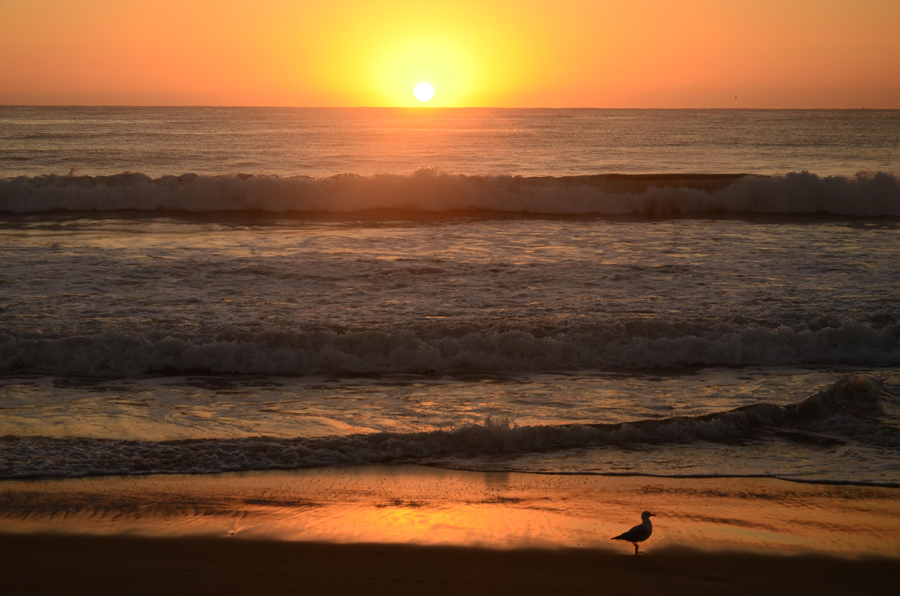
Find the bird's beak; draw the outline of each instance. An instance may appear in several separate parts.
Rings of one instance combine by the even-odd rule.
[[[651,513],[649,516],[651,517],[655,517],[656,515]]]

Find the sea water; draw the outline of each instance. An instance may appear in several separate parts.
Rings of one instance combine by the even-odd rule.
[[[189,473],[402,463],[469,469],[574,474],[642,474],[672,476],[766,476],[805,481],[900,484],[900,111],[451,110],[0,107],[0,478],[71,477],[118,474]]]

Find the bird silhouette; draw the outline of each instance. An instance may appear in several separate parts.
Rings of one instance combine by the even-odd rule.
[[[632,542],[635,548],[635,555],[637,555],[639,548],[638,543],[644,541],[650,537],[652,533],[652,525],[649,518],[655,515],[645,510],[641,515],[642,521],[640,525],[635,526],[626,532],[611,539],[614,540],[622,540]]]

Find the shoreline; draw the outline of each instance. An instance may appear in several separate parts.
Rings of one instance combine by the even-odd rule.
[[[674,548],[686,548],[712,553],[731,551],[773,555],[826,555],[850,558],[878,556],[900,559],[900,489],[869,486],[811,484],[761,478],[701,478],[679,479],[639,476],[587,476],[460,471],[412,465],[371,466],[195,475],[110,476],[60,480],[0,480],[0,533],[10,536],[42,534],[185,539],[234,537],[241,540],[357,544],[363,543],[488,548],[497,550],[585,548],[612,553],[632,553],[632,545],[609,540],[637,523],[642,510],[655,512],[653,537],[640,547],[645,553]]]

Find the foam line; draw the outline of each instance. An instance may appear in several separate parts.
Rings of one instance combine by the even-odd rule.
[[[439,464],[444,458],[541,452],[554,450],[636,444],[688,444],[700,441],[726,441],[757,436],[763,433],[788,429],[814,431],[827,421],[830,435],[842,427],[856,441],[900,451],[900,431],[872,423],[872,418],[881,412],[880,396],[884,380],[850,375],[799,403],[787,406],[765,403],[702,416],[646,420],[616,424],[596,424],[519,426],[507,420],[489,418],[482,424],[470,424],[446,431],[407,433],[374,433],[311,439],[284,439],[265,437],[150,442],[75,438],[61,439],[9,436],[0,438],[0,478],[78,477],[96,475],[135,475],[165,473],[199,474],[249,470],[294,469],[324,466],[376,464],[395,462]]]

